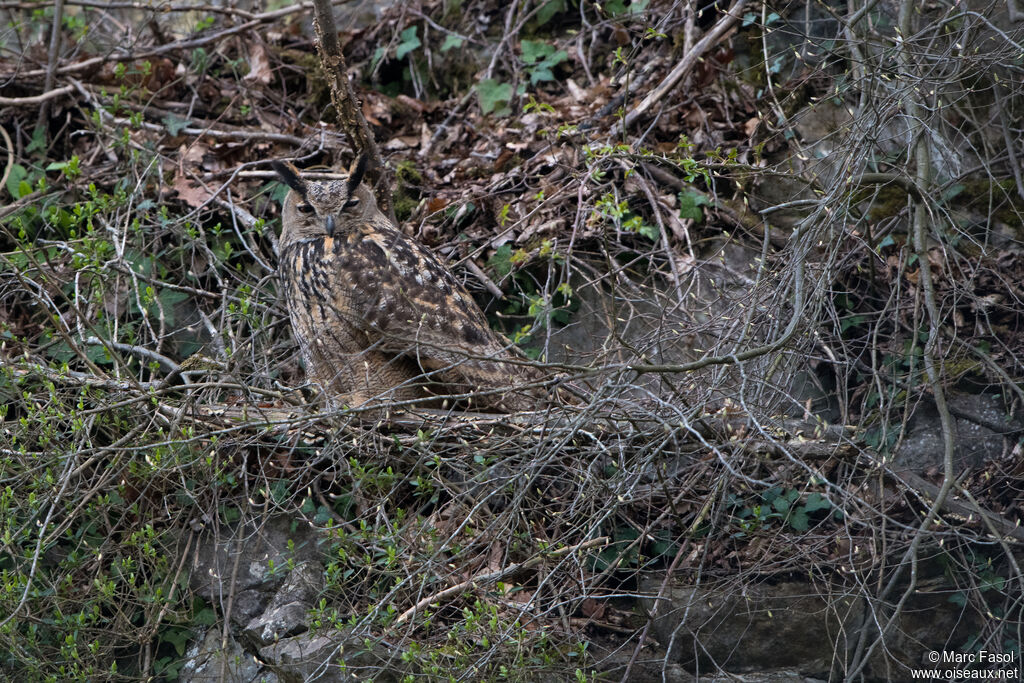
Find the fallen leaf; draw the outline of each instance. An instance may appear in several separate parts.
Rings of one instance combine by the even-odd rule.
[[[599,619],[603,618],[606,608],[606,604],[598,601],[592,598],[585,598],[581,604],[581,613],[588,618]]]
[[[268,85],[272,79],[271,67],[266,49],[262,41],[256,40],[248,42],[249,48],[248,60],[249,64],[249,72],[241,79],[246,82]]]
[[[178,192],[178,197],[188,205],[194,208],[198,208],[206,204],[213,196],[211,192],[206,188],[200,185],[196,184],[181,173],[175,175],[172,187]]]

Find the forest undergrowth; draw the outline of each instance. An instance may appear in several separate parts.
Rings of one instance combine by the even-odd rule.
[[[869,604],[872,626],[835,667],[837,679],[859,675],[888,637],[907,598],[926,577],[958,604],[971,628],[964,650],[1020,651],[1024,501],[1019,417],[1024,350],[1022,24],[1004,22],[1005,4],[825,2],[812,13],[800,3],[442,1],[335,6],[348,75],[394,186],[379,187],[404,231],[446,259],[498,329],[529,355],[585,391],[582,405],[554,406],[531,419],[410,408],[380,422],[353,410],[331,410],[305,382],[275,269],[283,187],[269,162],[289,158],[305,169],[342,173],[358,151],[341,131],[307,3],[252,9],[183,3],[0,0],[0,131],[4,156],[0,232],[0,671],[19,680],[174,680],[198,628],[224,622],[224,608],[190,594],[187,559],[204,533],[281,514],[319,529],[327,586],[314,614],[317,625],[388,642],[423,675],[460,680],[527,680],[553,668],[586,679],[609,649],[625,648],[628,669],[654,640],[635,602],[645,581],[729,587],[800,578],[824,593],[851,590]],[[1003,440],[1003,451],[974,464],[958,461],[957,394],[996,396],[1006,416],[984,425]],[[921,472],[897,466],[918,410],[934,412],[942,452]]]

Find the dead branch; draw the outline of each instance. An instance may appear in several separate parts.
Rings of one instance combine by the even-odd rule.
[[[394,625],[398,626],[406,622],[418,612],[433,603],[442,601],[471,587],[481,584],[489,584],[533,567],[544,561],[560,557],[570,553],[604,545],[611,539],[607,537],[599,537],[571,546],[560,548],[549,553],[537,555],[523,562],[512,565],[490,573],[478,575],[424,598],[403,613],[395,620]]]
[[[40,104],[47,101],[69,94],[75,90],[75,85],[68,85],[62,87],[50,90],[34,96],[18,97],[11,98],[7,97],[0,97],[0,105],[5,106],[24,106]]]
[[[323,68],[331,85],[331,95],[339,123],[346,132],[357,152],[369,154],[372,162],[370,172],[377,190],[378,202],[393,224],[397,224],[390,195],[393,179],[384,161],[347,76],[347,66],[342,53],[330,0],[314,0],[315,20],[314,24],[317,36],[317,46]]]
[[[737,0],[727,14],[721,18],[709,32],[699,41],[695,45],[660,83],[631,111],[627,114],[618,133],[622,133],[622,128],[628,129],[656,103],[675,87],[678,83],[698,62],[703,55],[723,38],[741,16],[740,12],[747,3],[747,0]]]

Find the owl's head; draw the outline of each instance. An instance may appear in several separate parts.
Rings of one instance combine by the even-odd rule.
[[[292,189],[284,201],[280,245],[282,249],[294,242],[327,236],[332,237],[345,234],[354,227],[371,221],[380,213],[373,195],[369,188],[361,184],[366,168],[368,157],[362,155],[346,180],[335,180],[323,182],[304,180],[292,163],[275,161],[271,165],[282,181]]]

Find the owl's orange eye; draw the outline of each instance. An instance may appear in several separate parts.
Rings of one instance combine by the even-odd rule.
[[[298,208],[299,212],[307,215],[313,213],[314,209],[311,205],[307,204],[299,204],[297,208]]]
[[[358,197],[352,197],[344,204],[343,209],[349,209],[358,206],[360,201]]]

